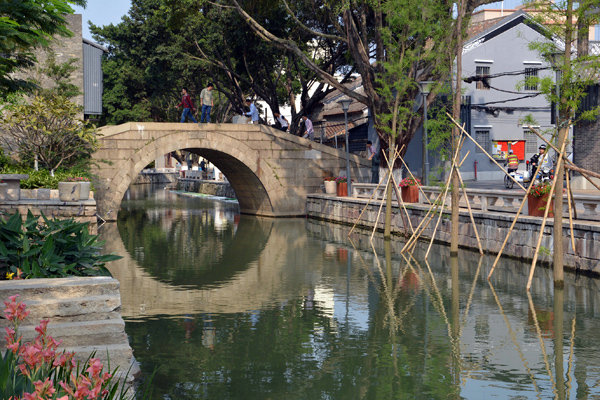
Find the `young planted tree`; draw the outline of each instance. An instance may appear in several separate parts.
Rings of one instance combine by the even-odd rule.
[[[0,137],[0,142],[2,146],[23,161],[31,161],[35,158],[53,174],[58,167],[72,167],[79,161],[89,157],[95,148],[96,143],[95,128],[80,120],[81,108],[64,96],[56,95],[35,96],[29,103],[12,104],[4,108],[0,121],[4,133]]]
[[[577,44],[577,39],[587,36],[589,25],[598,21],[598,15],[591,13],[598,4],[597,0],[584,0],[576,2],[572,0],[557,0],[559,1],[541,3],[533,2],[529,5],[537,10],[534,16],[538,23],[545,25],[550,40],[531,44],[557,71],[558,82],[554,82],[552,78],[532,79],[539,83],[542,91],[550,101],[557,105],[558,111],[556,125],[555,144],[558,149],[564,149],[563,145],[568,139],[568,131],[578,119],[590,119],[598,115],[598,108],[579,113],[581,101],[585,96],[589,86],[599,82],[600,56],[589,54],[581,43]],[[556,156],[556,190],[554,206],[554,224],[553,265],[555,286],[564,285],[563,260],[563,204],[564,160],[565,156],[564,152]],[[578,32],[577,27],[582,30]]]

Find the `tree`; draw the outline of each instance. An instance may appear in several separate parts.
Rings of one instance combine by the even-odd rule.
[[[78,119],[81,112],[81,108],[64,96],[53,94],[42,96],[35,96],[29,104],[25,103],[11,105],[4,108],[0,121],[3,126],[3,134],[0,138],[0,144],[22,160],[29,161],[35,156],[44,167],[50,170],[52,175],[57,168],[74,166],[81,159],[89,157],[95,148],[96,143],[95,128]]]
[[[598,5],[597,0],[584,0],[576,2],[572,0],[559,0],[548,3],[533,2],[529,5],[536,9],[535,18],[538,23],[545,25],[550,40],[531,44],[557,71],[559,82],[553,82],[551,78],[538,79],[530,78],[534,83],[540,83],[541,90],[551,102],[558,105],[557,130],[553,136],[557,148],[562,150],[563,154],[557,155],[554,212],[553,270],[555,286],[562,287],[564,283],[563,266],[563,195],[562,191],[564,179],[564,145],[568,139],[568,132],[577,119],[589,119],[598,115],[598,108],[579,113],[579,108],[589,86],[598,83],[598,71],[600,71],[600,56],[588,54],[587,49],[578,42],[579,52],[574,51],[578,38],[586,37],[590,23],[598,21],[599,16],[590,14],[590,10]],[[576,24],[582,30],[577,33]],[[554,23],[554,21],[564,21],[564,23]]]
[[[387,81],[389,86],[393,86],[392,79],[400,75],[411,77],[413,85],[405,85],[404,92],[398,92],[398,104],[411,104],[419,93],[417,82],[426,80],[443,81],[450,77],[449,69],[443,70],[437,60],[444,62],[455,54],[458,36],[464,34],[462,29],[457,30],[455,10],[465,19],[464,26],[473,10],[478,6],[492,2],[492,0],[464,0],[464,6],[455,9],[455,1],[444,1],[403,2],[390,0],[371,1],[361,0],[340,3],[335,5],[318,0],[306,0],[300,3],[309,5],[316,10],[326,10],[326,20],[330,29],[326,32],[310,31],[317,37],[340,47],[346,46],[348,50],[347,64],[361,75],[364,93],[355,92],[344,86],[333,73],[320,67],[303,49],[303,43],[293,39],[281,37],[271,32],[257,20],[239,0],[223,0],[234,6],[260,38],[293,54],[323,81],[355,100],[368,106],[375,120],[376,128],[385,147],[390,142],[389,129],[384,127],[393,120],[382,116],[394,113],[395,96],[390,96],[382,83]],[[395,145],[403,149],[402,154],[422,122],[422,114],[410,113],[405,120],[399,122]],[[412,49],[415,55],[419,53],[433,55],[418,62],[401,64],[402,74],[395,70],[390,75],[384,65],[399,49]],[[414,32],[417,24],[428,24],[446,29],[442,35],[412,37],[407,33]],[[283,1],[295,21],[306,29],[311,16],[292,9]],[[392,27],[391,37],[386,40],[384,31]],[[435,91],[426,98],[429,104],[435,99]],[[409,18],[411,10],[418,19]],[[441,31],[433,29],[429,34],[436,34]]]
[[[3,98],[7,93],[33,88],[34,84],[26,79],[14,77],[12,74],[26,67],[30,67],[35,63],[36,59],[32,51],[35,47],[46,46],[54,35],[68,36],[72,33],[67,29],[65,15],[75,12],[69,5],[78,5],[85,6],[87,0],[5,0],[0,3],[0,50],[0,94]]]

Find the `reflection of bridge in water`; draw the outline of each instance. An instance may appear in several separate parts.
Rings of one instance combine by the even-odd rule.
[[[332,176],[345,169],[345,152],[261,125],[212,124],[150,123],[129,123],[101,128],[100,147],[93,156],[96,162],[94,174],[99,178],[95,183],[98,214],[107,220],[116,220],[121,201],[127,189],[143,168],[164,154],[179,150],[186,150],[206,158],[225,174],[236,194],[242,213],[276,217],[304,215],[306,195],[319,190],[324,176]],[[350,161],[353,177],[358,181],[367,181],[370,165],[366,159],[352,155]]]
[[[304,224],[303,220],[274,221],[269,219],[241,217],[234,239],[227,248],[222,249],[219,259],[209,270],[175,277],[170,281],[168,266],[162,265],[163,269],[157,277],[151,267],[141,266],[124,246],[116,224],[105,224],[102,228],[101,238],[106,241],[105,251],[124,256],[119,260],[110,263],[109,268],[112,274],[121,283],[122,313],[125,318],[145,317],[152,315],[177,315],[203,313],[225,313],[246,312],[259,309],[278,300],[286,301],[281,295],[291,287],[285,282],[306,281],[305,275],[300,275],[299,269],[286,269],[286,265],[297,264],[306,265],[311,263],[311,257],[321,257],[322,254],[307,252],[307,236],[295,234],[295,225]],[[198,270],[202,269],[202,263],[208,260],[197,259]],[[272,230],[274,222],[280,229]],[[257,243],[248,247],[249,242]]]

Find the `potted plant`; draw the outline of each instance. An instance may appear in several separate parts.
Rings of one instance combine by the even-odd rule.
[[[543,217],[544,215],[549,193],[551,189],[551,182],[541,182],[532,186],[532,187],[528,195],[528,214],[531,216],[536,216]],[[549,217],[553,217],[554,202],[552,198],[549,205],[550,209],[548,215]]]
[[[90,190],[91,184],[88,178],[84,177],[69,177],[63,182],[58,182],[59,197],[61,201],[69,202],[85,200],[89,199]]]
[[[414,179],[411,177],[407,177],[402,180],[399,185],[401,192],[402,200],[407,203],[419,203],[419,187],[421,183],[419,179]]]
[[[325,193],[328,194],[336,194],[337,190],[336,178],[334,177],[325,177],[324,180]]]
[[[347,177],[343,176],[341,177],[336,177],[335,181],[337,185],[337,196],[341,197],[348,196],[347,179]]]

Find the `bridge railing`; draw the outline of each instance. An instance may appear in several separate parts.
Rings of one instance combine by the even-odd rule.
[[[491,211],[514,213],[518,210],[524,194],[522,190],[496,190],[467,188],[466,191],[471,208],[479,210],[484,212]],[[600,221],[600,216],[598,212],[600,204],[600,195],[592,195],[575,193],[573,196],[577,215],[577,219]],[[419,193],[419,203],[424,204],[433,203],[442,191],[441,187],[426,186],[422,186],[423,193]],[[352,188],[353,196],[359,198],[370,198],[377,185],[368,183],[353,183]],[[377,190],[374,199],[382,200],[385,186],[382,184]],[[466,200],[461,189],[459,203],[461,207],[467,207]],[[564,216],[568,215],[568,206],[565,195],[564,208]],[[450,192],[447,193],[446,204],[450,206]]]

